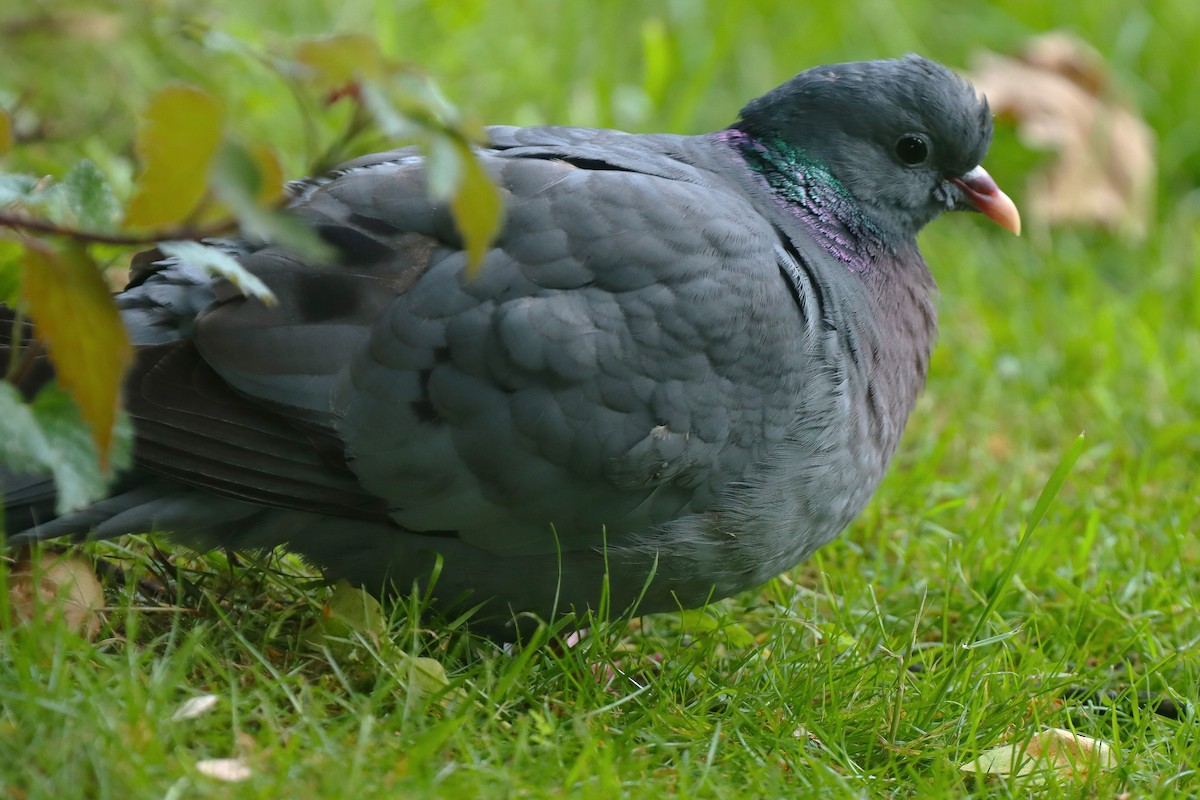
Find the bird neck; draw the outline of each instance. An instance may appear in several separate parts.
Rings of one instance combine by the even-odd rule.
[[[871,303],[871,343],[863,349],[872,378],[872,418],[879,427],[890,454],[924,384],[936,331],[935,282],[913,238],[888,235],[863,213],[855,199],[824,166],[811,160],[800,150],[776,141],[758,139],[738,129],[729,129],[713,135],[749,169],[754,181],[770,191],[776,218],[797,220],[819,248],[829,254],[860,280],[866,302]]]
[[[893,249],[886,245],[883,230],[866,217],[853,197],[825,166],[810,158],[802,149],[768,137],[755,137],[735,127],[718,132],[715,137],[736,151],[749,169],[764,180],[777,204],[806,226],[820,246],[845,265],[849,271],[865,275],[878,260]]]

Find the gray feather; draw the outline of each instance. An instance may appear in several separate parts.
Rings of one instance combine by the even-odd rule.
[[[745,110],[742,126],[707,136],[636,135],[577,128],[493,128],[478,157],[504,196],[504,226],[473,278],[450,209],[427,198],[423,158],[411,147],[365,157],[294,187],[293,211],[339,251],[336,263],[310,264],[275,246],[235,241],[222,244],[280,300],[271,308],[160,254],[143,257],[119,304],[142,354],[128,389],[139,438],[134,486],[78,514],[36,526],[23,536],[166,530],[193,547],[292,548],[326,570],[376,590],[422,583],[441,559],[437,595],[445,606],[494,600],[486,614],[497,626],[516,612],[551,613],[596,605],[607,567],[614,606],[622,608],[644,592],[642,612],[694,605],[753,586],[796,564],[849,525],[878,485],[923,383],[934,335],[933,281],[911,234],[945,207],[946,175],[897,163],[888,149],[893,126],[924,124],[898,71],[922,82],[938,113],[956,116],[929,131],[974,131],[961,142],[931,139],[952,161],[977,163],[987,142],[977,103],[946,70],[908,60],[842,66],[860,80],[853,99],[881,118],[844,124],[840,111],[823,122],[827,73],[805,73]],[[898,207],[860,194],[901,182]],[[845,153],[860,154],[842,180]]]

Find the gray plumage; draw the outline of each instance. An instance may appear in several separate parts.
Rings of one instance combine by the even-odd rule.
[[[442,562],[435,593],[443,607],[493,600],[479,617],[498,631],[514,612],[553,613],[597,605],[606,569],[615,610],[640,597],[642,612],[694,606],[756,585],[802,561],[854,519],[878,485],[925,379],[935,328],[932,278],[913,240],[920,227],[946,209],[977,208],[991,187],[978,176],[991,131],[987,109],[955,75],[928,60],[910,58],[812,69],[746,107],[733,128],[705,136],[640,135],[576,128],[491,128],[480,158],[504,196],[504,226],[475,278],[465,277],[462,243],[449,209],[427,198],[423,159],[412,147],[365,157],[299,186],[291,208],[339,251],[337,263],[308,264],[278,247],[231,240],[222,244],[273,290],[280,304],[269,308],[156,253],[142,256],[119,303],[140,353],[126,394],[137,429],[136,467],[111,498],[63,519],[43,519],[25,480],[7,501],[10,519],[26,519],[25,538],[77,534],[103,537],[157,529],[192,547],[290,548],[325,570],[374,590],[408,588]],[[906,163],[921,147],[898,139],[915,133],[929,148],[924,163]]]

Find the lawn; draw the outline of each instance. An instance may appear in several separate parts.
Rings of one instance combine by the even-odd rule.
[[[83,552],[104,564],[106,620],[93,640],[62,622],[0,628],[0,798],[261,797],[1029,797],[1200,796],[1198,727],[1200,548],[1200,119],[1193,104],[1200,95],[1200,5],[1188,0],[1131,3],[935,2],[557,2],[547,0],[237,3],[214,0],[81,3],[41,1],[0,6],[0,105],[22,104],[43,128],[3,158],[2,170],[59,174],[84,155],[96,161],[120,192],[129,192],[136,113],[152,91],[175,78],[205,85],[222,98],[233,127],[250,140],[274,143],[290,178],[299,175],[340,124],[336,110],[306,121],[260,54],[286,52],[298,38],[338,31],[370,32],[388,53],[420,65],[467,116],[491,123],[563,123],[696,133],[729,124],[743,102],[810,64],[918,52],[963,69],[979,49],[1012,52],[1030,35],[1065,28],[1094,45],[1158,136],[1156,210],[1144,241],[1085,227],[1049,227],[1026,215],[1030,234],[1018,240],[967,214],[935,222],[921,243],[940,284],[940,338],[927,388],[883,487],[849,531],[792,573],[700,612],[601,622],[577,648],[537,646],[555,633],[544,629],[527,646],[505,648],[465,633],[460,622],[419,620],[416,600],[341,630],[325,622],[331,591],[292,561],[193,557],[147,539],[88,545]],[[959,769],[991,749],[1053,727],[1107,742],[1115,754],[1111,768],[1054,772],[1036,791],[1025,778],[974,778]],[[1022,206],[1027,174],[1046,163],[1002,123],[987,168]],[[235,759],[236,781],[210,775],[214,759]]]

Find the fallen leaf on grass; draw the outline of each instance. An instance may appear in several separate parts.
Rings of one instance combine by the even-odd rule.
[[[1146,234],[1151,213],[1156,170],[1154,133],[1131,105],[1120,97],[1103,59],[1086,44],[1064,33],[1050,33],[1031,40],[1021,55],[1011,58],[991,53],[980,54],[971,81],[987,97],[992,113],[1015,121],[1019,138],[1032,149],[1055,152],[1055,157],[1048,167],[1031,175],[1027,192],[1032,218],[1046,225],[1067,224],[1097,225],[1141,240]]]
[[[319,650],[327,650],[333,657],[348,663],[361,662],[370,663],[356,640],[360,639],[378,650],[382,658],[396,673],[405,676],[404,686],[410,697],[427,697],[445,690],[449,683],[444,667],[435,659],[410,655],[398,647],[388,638],[387,620],[378,599],[343,580],[337,583],[323,608],[322,616],[307,628],[303,635],[305,643]]]
[[[316,648],[329,647],[338,656],[352,656],[353,647],[352,640],[356,634],[378,647],[387,633],[387,621],[379,601],[369,594],[341,579],[334,587],[322,610],[322,616],[304,632],[304,642]]]
[[[195,765],[197,771],[208,777],[225,782],[240,782],[249,779],[253,774],[251,769],[243,760],[236,758],[219,758],[198,761]]]
[[[103,592],[91,564],[83,559],[42,553],[17,563],[8,576],[8,605],[20,623],[29,623],[34,620],[51,621],[61,616],[69,628],[91,640],[97,635],[101,623],[100,610],[104,604]]]
[[[1015,775],[1030,783],[1039,784],[1044,782],[1050,772],[1082,780],[1088,776],[1090,770],[1106,770],[1116,766],[1116,756],[1111,746],[1101,741],[1062,729],[1047,729],[1035,735],[1028,742],[1002,745],[979,754],[975,759],[960,766],[961,771],[987,777],[1006,778]]]
[[[442,664],[434,659],[426,657],[414,657],[401,651],[397,651],[400,656],[406,660],[408,683],[405,685],[410,696],[427,697],[444,691],[449,684],[449,680]]]

